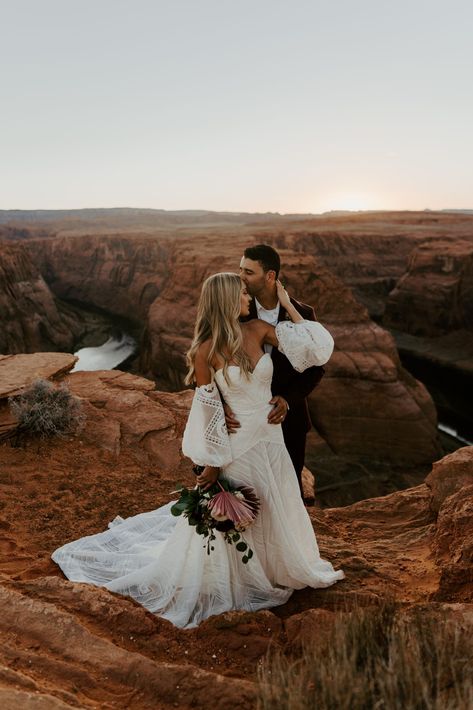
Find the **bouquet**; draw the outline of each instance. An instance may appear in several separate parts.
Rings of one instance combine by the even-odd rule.
[[[242,563],[246,565],[254,554],[242,537],[241,533],[255,520],[260,506],[260,502],[254,490],[246,486],[232,487],[226,480],[219,480],[208,489],[204,491],[198,486],[192,489],[179,485],[176,491],[180,493],[180,498],[171,508],[171,513],[175,516],[185,515],[190,525],[195,526],[196,532],[206,538],[207,555],[214,549],[213,542],[216,538],[215,531],[222,532],[227,543],[235,545],[237,550],[242,553]]]

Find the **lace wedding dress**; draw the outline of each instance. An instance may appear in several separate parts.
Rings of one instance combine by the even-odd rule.
[[[228,366],[228,383],[221,370],[216,371],[213,384],[197,387],[183,440],[183,452],[197,464],[221,466],[221,476],[235,484],[247,484],[256,490],[261,506],[257,519],[243,534],[254,555],[245,566],[238,552],[217,532],[213,551],[208,555],[202,538],[184,517],[173,517],[170,512],[172,502],[155,510],[124,519],[118,517],[109,524],[109,530],[71,542],[56,550],[51,556],[70,580],[94,584],[132,597],[148,609],[180,627],[193,627],[212,615],[235,609],[252,611],[284,604],[294,590],[306,587],[327,587],[344,578],[343,570],[335,570],[330,562],[321,558],[311,522],[302,502],[295,472],[284,442],[281,426],[267,423],[271,396],[272,362],[270,354],[264,354],[247,380],[238,366]],[[280,348],[300,371],[313,364],[325,364],[334,348],[331,336],[319,323],[305,321],[300,323],[281,322],[276,329]],[[221,397],[230,405],[241,425],[236,434],[227,435]]]

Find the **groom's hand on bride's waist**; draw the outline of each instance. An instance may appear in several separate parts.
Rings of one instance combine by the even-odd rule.
[[[241,425],[228,405],[228,404],[224,403],[223,405],[227,430],[229,434],[235,433]]]
[[[289,409],[289,406],[286,400],[282,396],[278,395],[277,396],[273,396],[269,403],[273,405],[273,407],[268,416],[268,423],[273,424],[281,424],[284,420],[286,416]]]

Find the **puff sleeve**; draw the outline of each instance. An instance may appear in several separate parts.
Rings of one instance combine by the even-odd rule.
[[[295,323],[288,321],[280,321],[275,328],[278,341],[278,348],[289,360],[294,369],[300,373],[313,366],[323,366],[330,358],[334,348],[334,340],[330,333],[320,322],[306,320]]]
[[[229,436],[227,431],[223,406],[218,388],[214,382],[196,388],[189,415],[183,436],[182,447],[182,452],[196,464],[203,466],[221,467],[229,464],[232,459]]]

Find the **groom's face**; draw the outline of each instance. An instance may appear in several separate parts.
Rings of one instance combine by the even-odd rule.
[[[241,260],[239,273],[240,277],[246,286],[249,294],[253,297],[264,291],[268,283],[268,275],[270,272],[265,273],[260,263],[260,262],[244,257]]]

